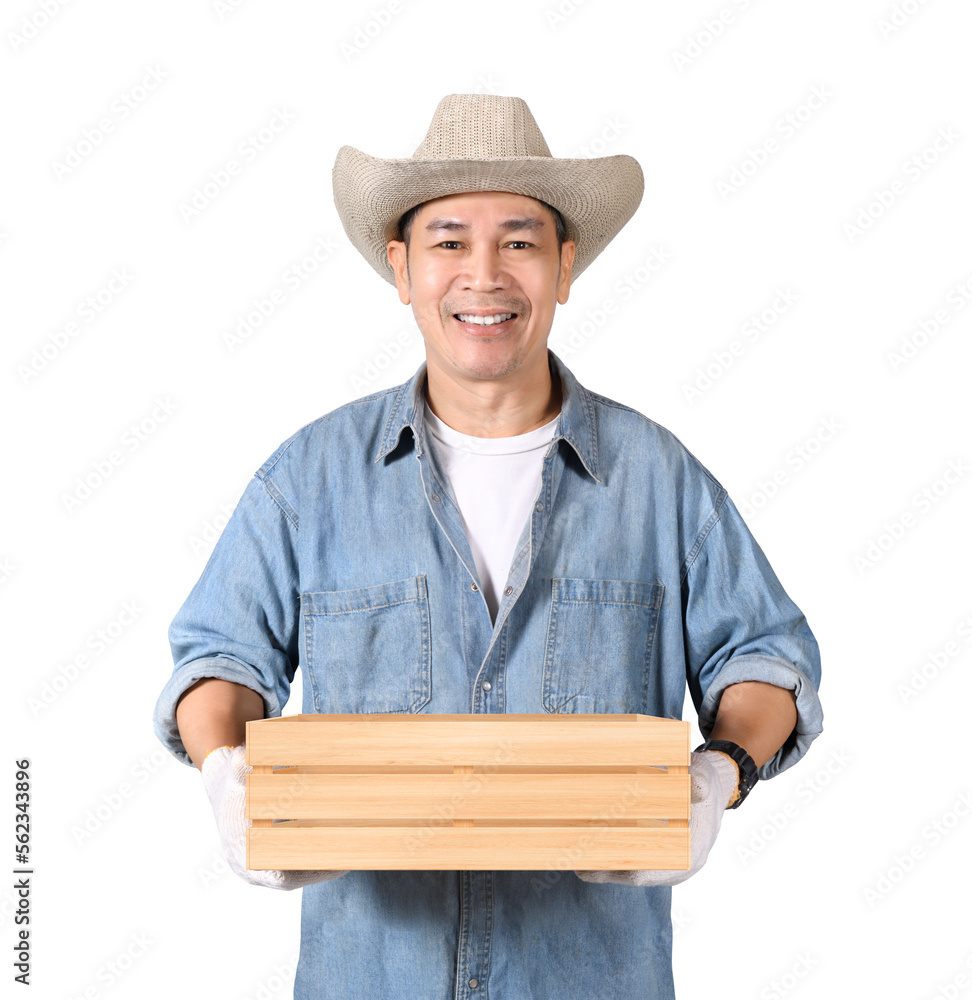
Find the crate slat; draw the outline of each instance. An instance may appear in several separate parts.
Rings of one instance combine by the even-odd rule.
[[[456,819],[503,818],[563,819],[584,818],[614,810],[618,819],[688,818],[688,775],[597,773],[595,786],[588,783],[589,774],[558,773],[554,774],[504,773],[458,775],[398,774],[280,774],[247,775],[247,816],[252,819],[274,819],[431,818],[446,815]]]
[[[350,764],[398,767],[408,765],[498,763],[632,765],[645,762],[658,766],[688,764],[686,722],[660,719],[652,726],[640,725],[638,715],[533,715],[511,714],[479,715],[381,715],[306,715],[283,717],[306,724],[275,726],[280,718],[247,724],[247,764]]]
[[[248,867],[252,869],[319,870],[357,869],[374,870],[599,870],[688,869],[689,848],[685,830],[635,827],[575,827],[549,826],[501,832],[487,827],[447,827],[439,828],[389,827],[352,828],[318,827],[307,828],[288,825],[273,829],[248,830]],[[508,843],[497,845],[497,836],[507,837]]]

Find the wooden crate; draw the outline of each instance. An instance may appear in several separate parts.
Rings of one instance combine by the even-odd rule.
[[[252,870],[501,869],[513,870],[678,869],[689,868],[689,723],[637,714],[300,714],[246,723],[246,760],[254,769],[247,777],[247,867]]]

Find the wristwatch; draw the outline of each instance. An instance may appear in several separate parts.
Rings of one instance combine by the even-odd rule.
[[[733,759],[739,768],[738,798],[729,808],[737,808],[746,797],[758,780],[758,770],[756,764],[747,752],[739,745],[730,741],[709,739],[696,748],[695,752],[710,750],[722,751]]]

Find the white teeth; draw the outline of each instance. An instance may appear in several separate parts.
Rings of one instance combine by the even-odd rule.
[[[478,325],[493,325],[510,319],[515,315],[512,313],[503,313],[490,316],[480,316],[469,314],[457,314],[457,318],[462,322],[472,323]]]

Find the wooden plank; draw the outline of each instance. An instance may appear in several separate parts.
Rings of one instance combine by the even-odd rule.
[[[504,831],[502,849],[497,849],[495,829],[474,827],[412,828],[375,828],[295,827],[288,825],[275,828],[252,828],[247,831],[248,867],[254,870],[278,869],[289,870],[597,870],[688,869],[691,865],[687,829],[627,827],[567,827],[555,826]]]
[[[310,774],[281,772],[247,776],[247,816],[252,819],[284,819],[425,818],[446,817],[455,823],[481,818],[579,819],[593,817],[638,819],[642,818],[687,819],[689,807],[689,776],[663,773],[535,774],[524,773],[460,774]]]
[[[535,828],[554,826],[589,826],[594,827],[615,826],[629,826],[672,827],[686,824],[685,820],[641,819],[623,819],[608,821],[598,818],[566,819],[528,819],[510,818],[502,819],[484,818],[475,820],[474,826],[478,828],[508,828],[512,827]],[[275,830],[287,824],[302,828],[317,827],[383,827],[393,829],[401,827],[449,826],[449,822],[439,819],[432,823],[425,819],[348,818],[332,820],[304,819],[273,821],[272,825]]]
[[[664,767],[617,765],[603,766],[571,765],[568,770],[559,765],[476,765],[471,765],[473,774],[511,773],[558,774],[568,772],[574,774],[592,774],[677,773],[688,773],[688,767]],[[324,774],[450,774],[455,773],[455,766],[449,764],[394,766],[296,764],[270,768],[274,774],[292,773],[309,774],[315,773]]]
[[[246,723],[247,764],[367,765],[373,767],[396,767],[433,764],[464,765],[485,764],[628,765],[685,766],[689,764],[689,723],[658,718],[651,727],[638,723],[638,716],[608,715],[465,715],[456,717],[394,714],[370,719],[364,716],[308,716],[304,725],[265,725],[279,720],[259,720]]]
[[[426,795],[425,807],[432,806],[432,808],[424,808],[418,815],[422,817],[429,817],[439,814],[439,809],[452,807],[453,814],[457,811],[454,807],[455,803],[443,803],[442,798],[438,799],[438,808],[436,808],[436,800]],[[468,796],[471,781],[467,776],[464,782],[455,782],[453,786],[453,794],[464,795]],[[453,827],[472,827],[474,823],[474,817],[466,815],[453,818]],[[453,774],[469,776],[473,773],[473,765],[456,765]],[[431,791],[433,797],[440,791],[443,779],[433,779]],[[383,810],[385,816],[396,816],[398,811]],[[401,806],[403,803],[401,799],[396,799],[396,805]],[[385,776],[379,774],[379,778]]]
[[[246,777],[247,783],[253,775],[256,775],[258,780],[268,776],[272,777],[272,767],[263,765],[257,765],[253,767],[253,774]],[[257,827],[268,827],[272,825],[272,817],[258,817],[253,819],[253,825]],[[283,819],[289,817],[279,817]]]
[[[501,722],[553,717],[590,720],[602,720],[607,719],[621,723],[641,724],[647,720],[652,724],[657,721],[665,723],[673,722],[683,724],[683,720],[677,720],[634,713],[566,713],[544,713],[492,713],[486,714],[452,713],[296,713],[257,721],[263,724],[274,724],[289,721],[307,722],[361,720],[380,720],[392,718],[433,718],[449,721],[462,721],[470,718],[485,719]]]

